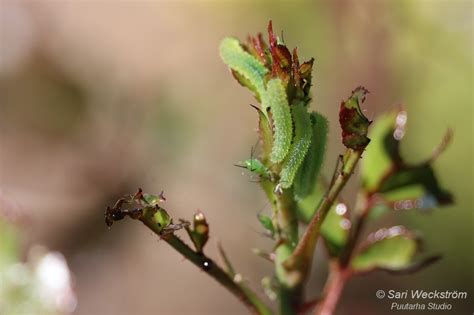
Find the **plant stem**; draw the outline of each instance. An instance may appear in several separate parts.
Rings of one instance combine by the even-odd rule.
[[[271,315],[272,313],[271,309],[257,297],[254,292],[243,284],[237,282],[211,259],[202,253],[196,252],[193,250],[179,238],[172,233],[164,235],[161,234],[161,229],[153,220],[151,216],[145,214],[140,219],[145,225],[158,235],[171,246],[180,253],[187,259],[199,268],[204,271],[227,289],[238,298],[242,301],[242,302],[253,314],[262,315]]]
[[[276,255],[275,264],[275,270],[277,279],[279,283],[278,295],[279,305],[279,313],[282,315],[291,315],[296,314],[297,308],[301,302],[303,293],[302,286],[298,283],[301,281],[295,281],[295,277],[294,273],[289,272],[284,268],[283,264],[292,253],[298,241],[298,221],[296,216],[295,203],[292,190],[287,188],[282,194],[275,193],[276,206],[278,217],[278,223],[281,233],[278,246],[275,250]]]
[[[350,277],[350,273],[349,269],[341,268],[337,262],[332,262],[330,266],[330,272],[328,281],[326,283],[324,291],[324,295],[316,310],[315,315],[332,315],[336,307],[341,295],[346,282]]]
[[[285,189],[282,194],[276,194],[277,209],[279,216],[279,225],[283,234],[283,238],[289,242],[291,248],[295,247],[298,241],[298,220],[296,214],[296,204],[293,195],[293,191],[290,189]]]
[[[355,222],[352,229],[346,244],[341,255],[339,259],[341,265],[344,269],[349,264],[351,259],[358,240],[362,232],[365,225],[366,219],[372,206],[370,202],[371,198],[371,195],[364,192],[360,192],[356,203],[355,214],[356,216],[354,220]]]
[[[320,228],[327,214],[340,193],[353,173],[356,166],[362,154],[363,150],[356,150],[348,149],[344,155],[342,168],[339,174],[331,184],[325,196],[303,235],[291,257],[287,260],[286,267],[289,269],[298,269],[302,274],[302,279],[307,279],[312,262],[316,245],[320,232]]]
[[[369,201],[370,199],[365,192],[361,192],[358,196],[355,212],[356,214],[355,223],[346,245],[339,259],[336,261],[331,262],[330,267],[329,277],[326,283],[324,291],[324,295],[319,304],[315,314],[318,315],[332,315],[335,310],[339,299],[347,281],[351,275],[351,270],[349,264],[353,254],[356,245],[364,226],[371,206]]]

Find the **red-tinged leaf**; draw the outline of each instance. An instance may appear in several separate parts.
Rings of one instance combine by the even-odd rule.
[[[297,89],[299,89],[301,86],[301,81],[300,83],[301,78],[299,68],[300,68],[299,59],[298,57],[297,48],[294,48],[293,53],[292,72],[294,83]]]
[[[369,144],[370,140],[367,136],[369,126],[371,122],[365,117],[360,108],[360,103],[364,102],[366,95],[369,91],[361,86],[353,91],[351,96],[347,100],[342,102],[340,108],[339,119],[342,131],[342,141],[345,146],[354,150],[363,150]]]
[[[277,39],[275,35],[274,34],[272,25],[272,21],[270,19],[268,26],[268,32],[270,48],[271,50],[275,48],[277,44]]]
[[[312,79],[312,70],[314,62],[314,58],[311,58],[310,60],[303,63],[299,68],[299,74],[302,82],[301,87],[305,96],[309,97]]]
[[[399,271],[409,267],[414,263],[415,255],[421,251],[421,241],[414,233],[401,226],[396,226],[387,229],[383,228],[369,235],[365,242],[351,261],[351,267],[354,272],[359,273],[366,273],[375,270],[386,270]]]
[[[257,38],[255,40],[255,47],[261,56],[261,58],[265,60],[265,63],[268,63],[268,57],[267,55],[268,47],[263,37],[262,33],[258,33],[257,36]]]
[[[265,65],[269,65],[269,59],[266,53],[268,49],[267,45],[263,39],[262,35],[260,32],[256,37],[248,35],[247,40],[246,50],[255,57],[261,62]]]
[[[384,228],[369,235],[367,240],[362,246],[357,255],[352,259],[351,266],[354,272],[358,274],[365,274],[374,271],[384,271],[395,275],[415,273],[427,267],[438,261],[442,257],[438,255],[430,256],[420,259],[415,258],[422,250],[422,242],[417,235],[401,226],[396,226],[388,229]]]
[[[314,58],[311,58],[310,60],[303,63],[299,68],[299,70],[301,78],[302,78],[306,80],[311,80],[312,70],[314,62]]]
[[[270,46],[270,50],[272,58],[272,77],[279,77],[283,82],[288,83],[289,79],[289,73],[291,70],[292,59],[291,54],[287,47],[284,45],[278,44],[278,40],[273,31],[271,20],[268,26],[268,31]]]
[[[415,262],[402,269],[398,270],[384,269],[379,269],[382,271],[388,272],[388,273],[396,275],[403,275],[412,274],[424,269],[430,266],[439,261],[443,257],[440,255],[433,255],[435,256],[430,256]]]
[[[281,68],[288,71],[292,63],[292,58],[291,54],[289,50],[285,45],[277,44],[277,46],[272,51],[272,55],[274,59],[278,60],[278,63],[280,67]]]

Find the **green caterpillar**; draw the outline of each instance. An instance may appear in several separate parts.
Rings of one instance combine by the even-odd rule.
[[[294,191],[296,196],[301,199],[309,195],[314,190],[319,173],[324,160],[324,155],[326,146],[328,130],[328,121],[324,116],[316,112],[311,112],[312,130],[312,138],[310,147],[302,164],[298,171],[298,172],[294,181]]]
[[[293,183],[295,176],[307,153],[311,143],[312,134],[311,121],[310,116],[307,112],[306,108],[303,103],[298,103],[292,107],[292,115],[295,128],[295,134],[289,155],[284,162],[282,170],[280,174],[280,188],[289,188]]]
[[[267,95],[272,115],[274,126],[274,140],[270,159],[272,163],[279,163],[283,161],[287,155],[291,146],[292,134],[292,120],[287,98],[285,87],[280,79],[271,79],[267,85]]]
[[[267,74],[268,70],[261,62],[244,50],[237,39],[233,38],[226,38],[222,40],[219,50],[222,60],[233,70],[237,80],[243,85],[249,88],[255,95],[257,99],[261,102],[263,106],[266,106],[265,95],[265,75]]]

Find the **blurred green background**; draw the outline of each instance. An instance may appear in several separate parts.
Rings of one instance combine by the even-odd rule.
[[[35,1],[27,2],[3,0],[0,7],[0,264],[5,272],[14,262],[27,262],[32,271],[42,252],[57,251],[64,255],[72,274],[72,286],[77,297],[62,309],[41,310],[35,301],[20,310],[13,307],[26,298],[20,293],[8,294],[0,285],[0,306],[7,315],[68,313],[85,315],[138,314],[245,314],[245,310],[233,297],[138,224],[128,221],[108,231],[103,221],[103,208],[122,194],[135,191],[138,186],[151,193],[164,190],[172,216],[189,218],[198,207],[205,212],[211,225],[210,255],[216,257],[215,242],[221,240],[239,271],[261,292],[258,279],[270,272],[269,264],[251,253],[251,247],[270,248],[270,242],[260,235],[255,213],[269,208],[260,190],[233,164],[247,158],[256,138],[256,113],[247,105],[255,102],[246,90],[238,86],[220,60],[217,51],[219,41],[228,34],[244,38],[249,33],[264,31],[270,18],[277,32],[282,34],[289,47],[297,46],[301,60],[315,57],[313,108],[325,114],[331,123],[330,144],[324,173],[330,175],[336,157],[342,150],[337,120],[339,102],[361,83],[371,91],[364,112],[370,119],[403,103],[409,113],[408,129],[402,149],[409,161],[420,161],[427,157],[449,127],[454,130],[454,142],[434,166],[444,186],[455,194],[456,205],[426,213],[407,211],[386,216],[381,224],[403,223],[420,231],[426,238],[426,252],[443,254],[443,260],[416,275],[396,277],[378,273],[352,281],[344,292],[337,314],[389,314],[389,302],[374,298],[376,289],[428,289],[469,291],[469,300],[455,304],[451,315],[473,312],[473,135],[473,1],[317,1],[313,2],[197,1],[118,1]],[[321,289],[326,271],[321,257],[316,262],[308,294],[315,297]],[[344,196],[351,202],[358,182],[353,178]]]

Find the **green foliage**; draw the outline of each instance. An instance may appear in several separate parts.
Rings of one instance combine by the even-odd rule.
[[[435,152],[435,156],[419,164],[408,164],[400,154],[400,143],[405,133],[405,128],[407,120],[407,113],[403,110],[383,115],[375,124],[371,134],[373,142],[367,149],[362,165],[362,176],[363,186],[367,191],[379,193],[387,207],[397,209],[422,208],[431,208],[452,203],[452,195],[441,187],[431,164],[449,143],[449,132]]]
[[[346,244],[351,226],[351,222],[348,215],[347,206],[343,203],[336,203],[331,207],[321,227],[321,235],[323,238],[328,252],[331,257],[339,257],[341,254]]]
[[[273,142],[273,136],[272,127],[269,120],[265,114],[259,108],[252,105],[252,107],[256,109],[259,117],[258,126],[259,134],[262,145],[262,150],[261,155],[263,164],[265,164],[268,168],[269,164],[269,161],[272,150]]]
[[[282,170],[280,174],[280,184],[282,188],[288,188],[292,186],[294,178],[308,151],[312,137],[312,130],[310,116],[307,112],[306,107],[301,103],[292,106],[292,115],[295,133],[288,157],[284,161]]]
[[[309,223],[311,219],[314,215],[320,205],[326,191],[327,187],[323,184],[321,180],[316,180],[311,192],[304,198],[296,198],[297,208],[297,215],[299,220],[304,223]]]
[[[394,130],[395,121],[397,114],[395,111],[378,117],[371,128],[370,135],[372,140],[365,152],[363,160],[361,162],[361,177],[364,188],[368,191],[372,191],[377,188],[381,179],[390,169],[393,165],[391,155],[387,153],[386,149],[385,140]]]
[[[163,201],[163,196],[154,195],[145,193],[142,196],[144,202],[151,206],[155,206],[159,204],[159,203]]]
[[[294,181],[294,188],[295,196],[300,200],[308,196],[313,191],[323,163],[324,161],[328,130],[328,121],[324,116],[316,112],[312,112],[311,115],[312,130],[311,143],[307,153]]]
[[[415,271],[435,261],[438,256],[416,261],[415,256],[421,251],[419,239],[405,228],[397,226],[370,234],[366,241],[359,245],[365,222],[372,214],[388,208],[403,209],[414,207],[421,208],[452,203],[452,195],[441,187],[432,166],[433,162],[449,143],[449,137],[445,138],[432,157],[419,164],[409,164],[400,156],[399,143],[405,132],[406,112],[391,113],[380,118],[368,137],[370,123],[360,107],[369,91],[361,86],[352,91],[351,95],[340,104],[339,119],[345,152],[339,155],[338,164],[330,182],[323,184],[320,174],[325,155],[328,129],[327,118],[316,112],[309,113],[313,58],[300,65],[297,50],[290,51],[281,38],[276,37],[270,21],[268,28],[268,45],[261,35],[249,36],[245,44],[233,38],[225,38],[220,45],[220,54],[238,82],[250,89],[261,103],[261,108],[251,105],[257,110],[259,135],[261,147],[258,157],[254,157],[254,147],[250,157],[240,165],[259,177],[259,182],[273,208],[272,216],[258,214],[259,222],[275,242],[271,253],[257,249],[255,253],[274,263],[275,286],[265,277],[266,291],[279,301],[279,315],[295,315],[304,307],[303,290],[310,273],[317,242],[323,240],[331,260],[328,289],[338,288],[338,292],[328,292],[320,303],[321,313],[332,313],[335,301],[325,310],[326,297],[335,294],[337,299],[344,284],[351,276],[378,270],[402,273]],[[194,214],[193,227],[184,219],[180,224],[174,224],[167,212],[158,205],[165,197],[143,194],[140,189],[135,195],[122,197],[112,208],[107,208],[105,216],[108,225],[127,216],[140,220],[191,261],[207,272],[247,304],[250,310],[259,314],[271,314],[270,310],[247,288],[241,285],[241,277],[231,265],[222,248],[218,248],[225,264],[226,274],[202,253],[209,236],[209,226],[202,212]],[[352,215],[340,195],[361,158],[363,162],[362,181]],[[173,235],[175,231],[184,227],[194,245],[195,252]],[[308,225],[303,233],[299,233],[299,220]]]
[[[393,270],[397,271],[409,267],[413,262],[415,254],[420,250],[419,245],[419,241],[415,238],[413,234],[409,232],[402,227],[397,226],[389,229],[382,229],[369,236],[369,242],[357,255],[352,261],[351,266],[354,271],[359,272],[368,272],[376,269],[383,270]]]

